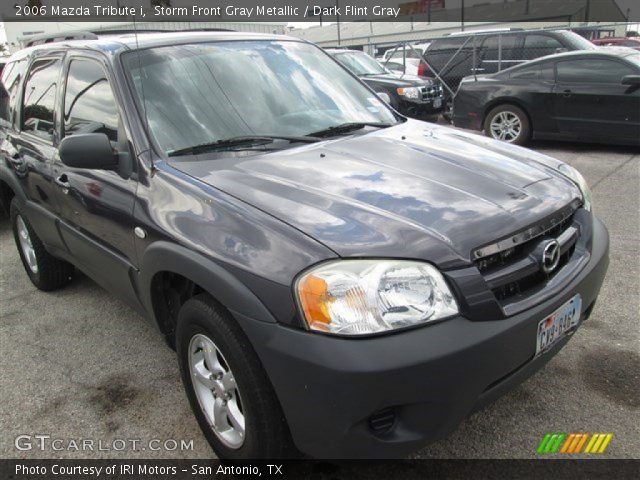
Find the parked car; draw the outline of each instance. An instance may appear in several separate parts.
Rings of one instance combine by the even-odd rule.
[[[595,39],[591,42],[598,46],[608,46],[619,47],[627,47],[632,48],[636,50],[640,50],[640,37],[604,37],[606,38]]]
[[[175,346],[185,391],[203,433],[219,458],[281,457],[301,452],[314,457],[398,457],[452,431],[466,415],[514,387],[547,363],[591,314],[608,266],[608,232],[592,213],[589,187],[576,169],[558,160],[470,133],[408,119],[398,114],[318,47],[293,37],[222,32],[139,35],[46,43],[15,53],[5,70],[0,149],[0,197],[9,207],[17,249],[29,279],[42,291],[64,287],[77,268],[136,307]],[[25,128],[31,118],[54,123],[48,131]],[[81,369],[83,358],[65,360]]]
[[[429,46],[431,42],[425,42],[412,45],[405,45],[387,50],[379,60],[384,66],[393,70],[412,75],[425,76],[429,77],[433,74],[427,70],[424,62],[421,62],[421,57]],[[393,69],[390,65],[394,67]]]
[[[457,33],[433,40],[423,57],[452,91],[456,92],[462,78],[474,74],[490,74],[541,57],[565,51],[598,49],[591,42],[575,33],[562,30],[555,31],[510,29],[506,30]],[[445,89],[445,100],[447,104],[446,118],[450,118],[451,95],[449,90]]]
[[[456,126],[484,131],[486,135],[511,143],[524,144],[531,138],[546,138],[611,143],[640,144],[640,55],[629,49],[602,49],[594,51],[571,52],[550,56],[491,75],[464,78],[455,98],[453,122]]]
[[[430,78],[398,73],[394,73],[387,69],[372,57],[365,53],[360,51],[344,49],[330,49],[325,50],[355,75],[377,92],[388,94],[390,104],[399,112],[410,117],[426,120],[436,120],[439,113],[443,111],[443,89],[441,84]]]

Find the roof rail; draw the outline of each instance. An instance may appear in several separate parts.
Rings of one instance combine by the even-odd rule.
[[[235,31],[235,30],[223,28],[198,28],[176,29],[146,29],[142,27],[137,29],[129,28],[102,30],[95,30],[92,32],[100,36],[133,34],[154,33],[165,33],[188,32],[220,32]]]
[[[97,39],[98,37],[96,34],[88,31],[70,31],[66,32],[58,32],[31,36],[24,40],[24,47],[31,47],[31,46],[64,41],[68,40],[89,39]]]
[[[474,30],[469,30],[458,32],[447,33],[442,36],[466,36],[487,34],[494,33],[499,33],[520,32],[525,30],[519,27],[511,27],[509,28],[482,29]]]

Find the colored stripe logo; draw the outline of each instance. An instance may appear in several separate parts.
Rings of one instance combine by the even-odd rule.
[[[568,434],[562,433],[547,433],[540,442],[536,451],[539,454],[587,454],[602,454],[606,449],[613,437],[613,433],[572,433]]]

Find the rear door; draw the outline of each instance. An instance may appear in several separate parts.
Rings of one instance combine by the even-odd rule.
[[[589,58],[569,59],[556,62],[556,83],[554,87],[554,110],[560,133],[570,136],[598,139],[614,138],[620,140],[640,138],[640,89],[621,84],[622,76],[640,73],[630,65],[620,60],[608,58],[593,57]]]
[[[53,249],[64,249],[56,228],[56,217],[58,209],[51,180],[51,166],[57,140],[56,123],[57,100],[60,94],[60,84],[62,60],[62,54],[48,55],[33,59],[27,69],[28,57],[17,65],[13,65],[3,78],[5,84],[7,105],[3,113],[5,134],[0,149],[3,157],[7,160],[5,165],[13,170],[12,177],[20,184],[17,188],[26,194],[26,212],[29,220],[43,242]]]
[[[486,36],[482,41],[479,51],[479,58],[475,72],[481,74],[488,74],[497,72],[522,63],[517,54],[522,40],[521,35],[515,34],[499,34]]]

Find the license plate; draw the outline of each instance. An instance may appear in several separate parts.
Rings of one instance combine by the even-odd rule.
[[[436,108],[437,108],[441,107],[442,103],[442,99],[434,99],[433,103],[433,107]]]
[[[578,294],[572,298],[553,313],[539,322],[537,330],[536,355],[539,355],[548,349],[569,331],[579,324],[581,312],[581,296]]]

